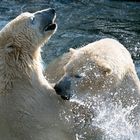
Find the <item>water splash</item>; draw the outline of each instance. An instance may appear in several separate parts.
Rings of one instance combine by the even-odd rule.
[[[121,101],[114,102],[114,100],[110,99],[105,100],[100,96],[96,97],[92,97],[88,95],[85,97],[79,99],[76,96],[72,99],[70,101],[73,105],[73,110],[72,108],[73,115],[74,120],[75,118],[75,122],[76,128],[80,129],[76,135],[76,140],[83,140],[90,139],[93,135],[93,138],[97,130],[98,131],[100,136],[100,130],[102,136],[99,138],[102,140],[139,140],[140,135],[140,131],[136,128],[140,127],[136,125],[138,124],[137,120],[133,114],[133,110],[137,107],[137,103],[134,102],[131,106],[123,107]],[[88,136],[90,132],[90,136],[88,138]],[[94,138],[98,140],[100,139],[98,138]]]
[[[104,132],[104,139],[110,140],[108,139],[115,140],[126,140],[130,139],[135,140],[134,131],[136,130],[133,130],[134,124],[133,122],[129,122],[128,117],[131,113],[131,112],[137,105],[132,106],[125,108],[122,107],[121,102],[120,103],[120,104],[109,103],[107,107],[104,103],[100,107],[96,108],[98,113],[97,117],[93,118],[92,119],[92,125],[93,127],[97,127],[103,130]]]

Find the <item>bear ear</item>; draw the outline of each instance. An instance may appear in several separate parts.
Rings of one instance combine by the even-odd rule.
[[[69,50],[71,54],[75,53],[77,51],[75,49],[71,48]]]
[[[15,47],[10,43],[6,45],[5,48],[5,52],[9,53],[13,51]]]
[[[103,68],[102,71],[103,69],[103,74],[107,76],[112,74],[112,70],[110,66],[106,64],[105,64],[101,67]]]
[[[7,53],[11,53],[15,48],[14,43],[13,45],[13,40],[10,38],[8,38],[7,40],[7,44],[6,42],[4,49],[5,47],[5,52]]]
[[[103,74],[103,75],[107,76],[112,74],[112,69],[110,65],[106,62],[100,61],[98,61],[98,64]]]

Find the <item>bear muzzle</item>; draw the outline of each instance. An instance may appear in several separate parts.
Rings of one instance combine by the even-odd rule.
[[[57,83],[56,84],[54,87],[55,90],[57,94],[61,96],[62,99],[67,100],[71,100],[69,99],[73,96],[72,95],[69,91],[70,90],[71,82],[67,77],[65,77]]]
[[[37,20],[40,21],[40,27],[39,27],[42,32],[44,32],[51,31],[56,29],[57,25],[55,22],[56,17],[56,13],[54,9],[50,8],[48,9],[42,10],[35,13],[35,15],[34,15]]]

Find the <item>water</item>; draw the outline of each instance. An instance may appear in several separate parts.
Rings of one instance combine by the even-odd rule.
[[[6,0],[0,0],[0,29],[8,22],[15,17],[21,13],[25,11],[35,12],[35,11],[51,7],[56,8],[57,16],[58,30],[48,43],[43,49],[42,56],[46,64],[51,63],[52,60],[65,52],[67,52],[69,48],[77,48],[99,39],[103,38],[108,37],[114,38],[118,40],[129,50],[136,65],[136,70],[140,76],[140,3],[138,2],[107,0],[29,0],[31,1],[13,0],[10,1]],[[92,97],[88,96],[81,99],[75,98],[70,101],[74,104],[73,110],[74,116],[68,116],[63,112],[61,117],[65,119],[69,122],[72,117],[76,121],[75,124],[77,129],[76,132],[76,140],[130,140],[139,140],[140,134],[137,130],[137,122],[130,114],[137,105],[135,102],[130,106],[123,108],[121,102],[114,103],[112,100],[104,101],[102,97]],[[129,117],[127,116],[131,116],[131,122]]]
[[[96,96],[98,97],[87,95],[82,98],[78,99],[79,98],[75,97],[71,100],[72,104],[74,104],[72,112],[73,112],[74,116],[73,116],[77,130],[77,135],[81,137],[81,138],[78,137],[79,140],[89,139],[88,140],[93,139],[89,137],[89,135],[95,139],[100,140],[139,140],[140,134],[139,127],[137,121],[137,119],[133,116],[132,111],[139,105],[135,102],[130,106],[126,106],[128,107],[124,108],[120,100],[119,102],[113,102],[111,98],[104,100],[102,96]],[[96,135],[95,133],[97,133],[97,137]],[[83,130],[82,132],[80,131]]]

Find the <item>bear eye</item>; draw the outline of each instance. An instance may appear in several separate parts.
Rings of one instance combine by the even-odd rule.
[[[82,78],[82,75],[78,74],[74,75],[75,78]]]
[[[13,45],[8,45],[6,48],[6,52],[10,53],[11,52],[14,50],[15,46]]]
[[[85,73],[75,74],[74,77],[77,78],[81,78],[86,77],[86,73],[84,72]]]
[[[35,16],[33,16],[29,19],[31,19],[31,24],[35,24]]]

